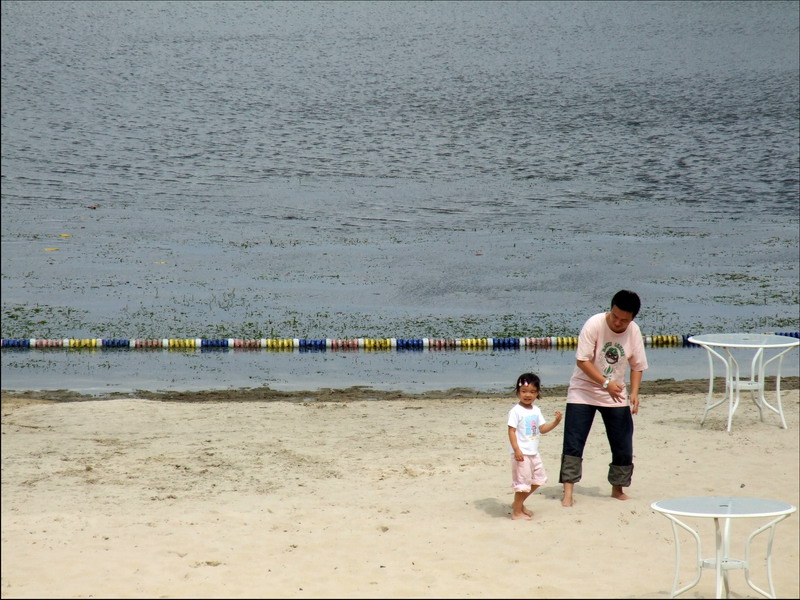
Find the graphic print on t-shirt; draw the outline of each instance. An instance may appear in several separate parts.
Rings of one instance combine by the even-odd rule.
[[[614,370],[615,365],[621,361],[625,356],[624,348],[620,344],[613,342],[606,342],[602,348],[603,356],[607,365],[603,370],[603,376],[610,377]]]
[[[523,422],[523,428],[524,436],[528,439],[533,439],[538,433],[538,425],[537,421],[533,415],[524,417]]]

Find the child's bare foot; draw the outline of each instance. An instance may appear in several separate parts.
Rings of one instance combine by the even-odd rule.
[[[527,520],[531,520],[532,518],[530,515],[525,512],[520,512],[522,513],[512,513],[511,517],[513,521],[514,520],[518,520],[520,519]]]
[[[533,516],[533,512],[527,508],[525,507],[522,508],[522,513],[530,517]]]
[[[611,497],[624,501],[629,499],[629,495],[625,494],[621,486],[612,486],[612,490]]]

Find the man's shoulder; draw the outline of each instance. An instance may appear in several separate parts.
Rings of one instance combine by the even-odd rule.
[[[583,326],[583,330],[596,330],[600,329],[605,322],[605,318],[606,312],[594,314],[586,320]]]

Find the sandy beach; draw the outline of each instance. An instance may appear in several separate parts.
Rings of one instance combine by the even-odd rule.
[[[233,598],[270,597],[388,598],[531,597],[558,598],[668,598],[672,583],[675,547],[669,520],[650,509],[652,501],[679,496],[758,496],[799,505],[798,389],[783,392],[788,430],[769,412],[761,423],[754,404],[743,400],[728,434],[724,408],[715,409],[701,429],[703,393],[646,393],[636,423],[634,479],[628,502],[610,498],[606,477],[608,454],[601,420],[596,422],[587,448],[582,482],[576,486],[576,506],[563,509],[558,481],[561,428],[542,437],[542,456],[551,480],[526,502],[535,513],[532,521],[510,520],[511,489],[505,418],[514,398],[470,397],[382,400],[315,400],[301,397],[269,401],[173,401],[125,398],[69,402],[4,395],[2,407],[2,598]],[[796,512],[777,526],[773,550],[773,574],[778,598],[799,596],[800,521]],[[752,575],[757,584],[766,587],[766,570],[760,556],[767,542],[755,542]],[[742,570],[730,575],[732,598],[759,597],[746,584]],[[705,570],[699,584],[682,597],[714,597],[713,573]],[[560,389],[539,401],[547,418],[563,408],[565,396]],[[739,553],[754,521],[733,523],[733,554]],[[710,521],[699,523],[705,554],[713,550],[713,526]],[[691,581],[691,538],[681,541],[687,557],[684,580]]]

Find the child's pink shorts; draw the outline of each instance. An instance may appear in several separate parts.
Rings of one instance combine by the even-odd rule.
[[[539,454],[535,455],[524,455],[523,461],[517,461],[512,453],[511,457],[512,467],[512,487],[515,492],[531,492],[531,485],[542,485],[547,482],[547,474]]]

